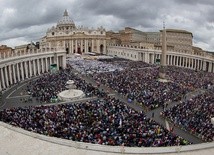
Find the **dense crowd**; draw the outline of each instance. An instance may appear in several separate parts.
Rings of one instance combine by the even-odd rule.
[[[196,71],[189,69],[182,68],[173,66],[171,66],[167,68],[167,72],[166,73],[169,77],[171,79],[177,83],[184,86],[188,87],[192,89],[201,88],[206,89],[210,86],[214,85],[214,73],[200,71]]]
[[[146,67],[152,67],[157,66],[153,64],[149,64],[145,62],[141,61],[134,61],[123,59],[114,59],[116,58],[104,61],[102,62],[107,62],[105,63],[116,65],[121,67],[125,69],[129,69],[133,70],[137,69],[136,70],[142,69]]]
[[[159,106],[164,106],[164,104],[171,101],[175,101],[179,100],[186,94],[191,91],[193,91],[198,88],[206,88],[214,84],[213,78],[214,74],[212,73],[197,72],[189,69],[185,69],[177,67],[171,67],[171,66],[166,69],[166,74],[169,81],[165,83],[158,81],[158,72],[159,72],[157,67],[146,67],[139,69],[141,67],[136,65],[135,69],[127,68],[121,71],[117,71],[105,73],[101,73],[93,74],[93,79],[115,90],[126,97],[131,100],[135,100],[140,103],[151,109],[155,108]]]
[[[73,68],[83,74],[90,74],[106,72],[120,71],[126,69],[142,69],[140,68],[155,66],[141,61],[133,61],[122,59],[114,58],[112,59],[107,59],[93,60],[75,59],[69,59],[68,62]]]
[[[100,100],[89,101],[85,103],[67,104],[44,106],[6,109],[0,112],[0,120],[13,125],[38,133],[76,141],[107,145],[121,145],[133,147],[136,146],[140,147],[143,146],[147,147],[156,146],[165,146],[184,145],[189,144],[187,141],[173,134],[152,120],[147,118],[143,112],[138,113],[116,99],[108,97],[104,98],[106,99]]]
[[[91,60],[71,60],[73,61],[68,61],[69,64],[76,70],[82,74],[91,74],[99,72],[108,72],[118,70],[123,70],[123,68],[119,66],[107,63],[101,62],[103,61]]]
[[[174,82],[168,82],[164,83],[157,80],[158,74],[158,69],[154,68],[144,68],[146,69],[136,70],[129,70],[117,71],[109,73],[106,73],[94,74],[93,77],[95,80],[115,90],[119,93],[123,95],[128,99],[134,100],[138,102],[139,103],[144,105],[150,109],[153,109],[157,107],[162,106],[167,102],[180,100],[189,90],[187,87],[183,87],[180,85]]]
[[[169,82],[159,82],[158,77],[159,67],[142,62],[129,61],[121,59],[109,59],[100,61],[94,60],[85,60],[80,59],[76,60],[68,61],[68,68],[53,74],[46,73],[35,80],[30,82],[26,90],[41,102],[49,102],[53,99],[57,98],[57,94],[66,89],[66,82],[69,80],[74,80],[77,89],[81,89],[88,96],[101,96],[104,98],[82,103],[56,105],[6,109],[0,112],[0,120],[25,129],[31,131],[38,133],[76,141],[100,144],[109,145],[137,146],[139,147],[184,145],[189,144],[187,141],[173,134],[151,119],[148,119],[143,112],[137,112],[131,109],[117,99],[111,98],[88,82],[74,74],[73,68],[83,74],[90,74],[97,83],[106,85],[119,93],[125,97],[130,101],[135,101],[151,109],[164,105],[169,102],[179,100],[188,93],[198,88],[209,89],[207,93],[180,104],[174,107],[169,110],[165,110],[162,115],[187,130],[199,135],[204,141],[212,141],[214,136],[214,131],[210,120],[214,115],[214,97],[213,80],[214,74],[175,67],[167,67],[166,72]]]
[[[99,91],[99,89],[92,86],[93,85],[89,83],[89,84],[84,80],[75,75],[74,72],[73,73],[71,69],[68,65],[68,68],[64,70],[60,70],[60,71],[54,74],[52,74],[48,73],[43,75],[37,79],[29,82],[27,88],[28,93],[30,94],[38,100],[38,101],[47,103],[52,101],[58,99],[58,93],[59,93],[67,89],[66,87],[66,83],[68,80],[72,80],[75,82],[75,86],[79,89],[83,91],[87,96],[92,96],[97,95],[97,96],[101,95],[105,95],[104,92]]]
[[[211,120],[214,116],[214,87],[213,89],[209,89],[205,94],[199,96],[184,102],[169,109],[170,110],[166,110],[161,114],[165,117],[169,119],[175,124],[187,130],[201,138],[202,140],[207,142],[210,141],[214,141],[214,125],[212,125]]]

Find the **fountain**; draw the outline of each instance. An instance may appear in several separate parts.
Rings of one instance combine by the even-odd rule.
[[[66,88],[68,88],[68,90],[63,91],[58,94],[59,99],[63,101],[70,101],[74,100],[79,99],[85,96],[84,92],[75,88],[77,87],[74,85],[74,81],[72,80],[68,80],[66,83]]]

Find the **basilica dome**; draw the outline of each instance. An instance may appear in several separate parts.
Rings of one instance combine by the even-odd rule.
[[[73,21],[69,16],[67,10],[65,10],[63,17],[63,18],[58,21],[57,26],[59,27],[68,26],[75,27],[75,25]]]

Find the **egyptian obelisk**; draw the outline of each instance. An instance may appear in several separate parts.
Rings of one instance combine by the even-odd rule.
[[[159,70],[159,78],[161,79],[165,79],[166,77],[165,78],[166,74],[165,72],[166,64],[166,54],[167,50],[166,39],[166,34],[165,23],[163,23],[162,38],[162,51],[161,58],[161,62]]]

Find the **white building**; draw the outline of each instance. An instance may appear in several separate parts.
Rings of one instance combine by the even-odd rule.
[[[86,27],[80,26],[76,26],[74,22],[69,16],[67,10],[65,10],[63,17],[58,21],[57,25],[47,30],[46,36],[43,37],[40,43],[41,48],[63,48],[66,50],[67,54],[76,53],[83,54],[81,53],[92,52],[104,54],[106,53],[106,32],[104,28],[102,26],[96,29],[90,29]]]

